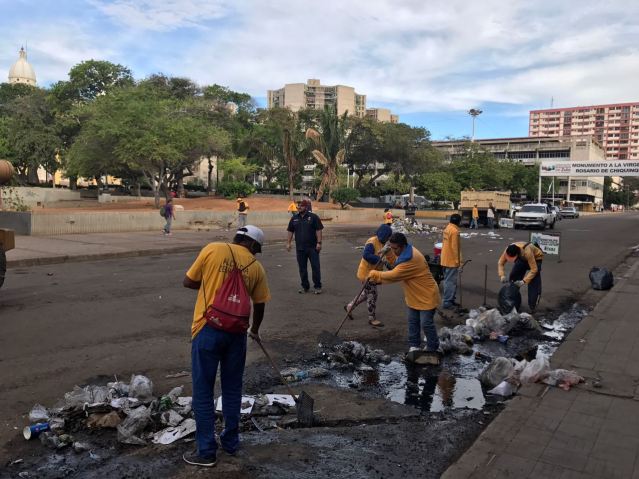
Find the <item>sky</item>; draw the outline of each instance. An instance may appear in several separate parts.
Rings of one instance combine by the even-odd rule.
[[[390,107],[404,123],[428,128],[434,140],[471,135],[472,121],[466,111],[477,107],[484,112],[476,119],[476,138],[527,136],[529,109],[639,101],[639,2],[624,0],[325,0],[321,2],[299,0],[0,0],[0,82],[5,78],[21,46],[25,44],[40,87],[65,79],[72,66],[87,59],[106,60],[128,66],[139,80],[153,73],[188,77],[201,84],[217,83],[250,94],[264,107],[267,90],[317,77],[324,84],[352,85],[359,94],[366,94],[368,107]]]

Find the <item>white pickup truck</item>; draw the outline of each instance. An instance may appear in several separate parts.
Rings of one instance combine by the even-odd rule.
[[[553,229],[555,224],[555,217],[547,204],[538,203],[534,204],[525,204],[520,210],[515,213],[514,224],[514,228],[516,229],[524,227],[532,227],[532,226],[544,229],[548,228]]]

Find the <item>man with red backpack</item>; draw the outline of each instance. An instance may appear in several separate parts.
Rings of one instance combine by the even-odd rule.
[[[242,391],[242,383],[247,347],[247,334],[259,341],[259,329],[264,316],[265,304],[271,298],[264,267],[253,256],[261,251],[264,238],[263,230],[248,224],[237,231],[232,244],[220,243],[210,243],[203,248],[184,278],[183,285],[188,288],[198,290],[191,331],[192,337],[192,355],[193,409],[197,426],[196,435],[197,451],[184,453],[183,459],[189,464],[210,467],[216,464],[217,443],[215,437],[215,416],[214,387],[217,370],[219,364],[222,387],[222,405],[224,420],[224,429],[220,436],[221,447],[229,454],[235,454],[239,446],[239,426]],[[253,301],[253,320],[249,327],[250,305]]]

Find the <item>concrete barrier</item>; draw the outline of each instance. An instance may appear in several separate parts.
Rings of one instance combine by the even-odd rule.
[[[31,226],[28,233],[24,227],[19,234],[28,234],[40,236],[49,235],[148,231],[161,230],[165,222],[156,209],[149,211],[137,211],[115,212],[108,211],[96,212],[41,213],[37,211],[26,213],[25,224]],[[173,229],[210,229],[237,225],[237,213],[233,211],[227,212],[200,211],[176,211],[176,218],[173,223]],[[367,222],[382,222],[383,210],[365,209],[350,209],[348,210],[321,210],[315,211],[325,223],[348,224]],[[286,226],[291,218],[287,212],[255,211],[248,214],[248,223],[260,226]],[[403,216],[403,212],[398,210],[396,216]]]
[[[22,202],[31,207],[62,201],[72,201],[81,199],[80,192],[66,189],[43,188],[37,187],[12,187],[12,196],[17,196]]]
[[[0,211],[0,227],[13,230],[19,235],[32,235],[31,225],[32,227],[31,218],[31,212]]]

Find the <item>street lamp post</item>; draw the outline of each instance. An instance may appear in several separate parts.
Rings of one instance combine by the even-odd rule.
[[[473,108],[468,111],[468,114],[471,115],[472,119],[472,132],[471,141],[474,142],[475,130],[475,118],[481,114],[482,110]]]

